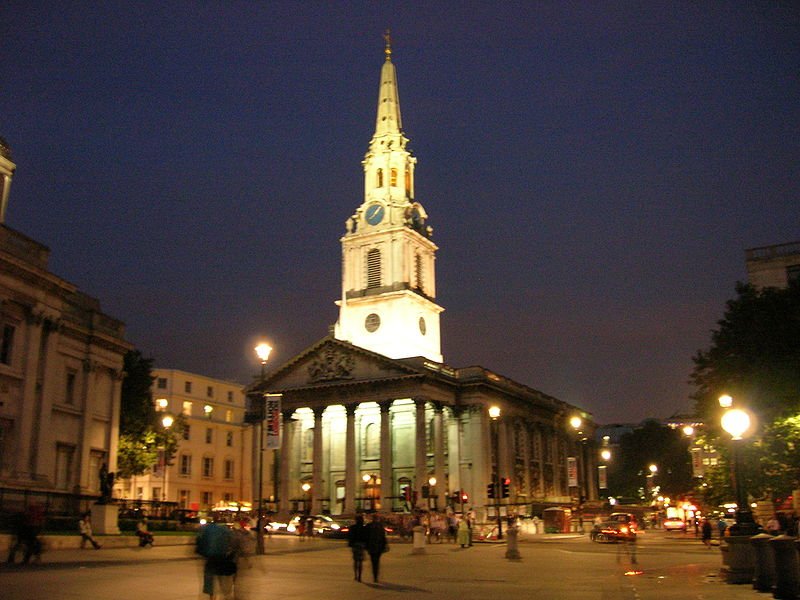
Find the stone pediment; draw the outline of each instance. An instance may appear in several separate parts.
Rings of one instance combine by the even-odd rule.
[[[288,361],[267,377],[266,387],[275,390],[285,390],[320,386],[366,382],[409,377],[421,375],[420,371],[400,362],[331,337],[327,337]]]

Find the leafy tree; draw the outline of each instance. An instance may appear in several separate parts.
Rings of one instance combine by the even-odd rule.
[[[649,465],[655,464],[659,470],[651,481],[660,488],[662,494],[675,498],[687,493],[693,488],[691,463],[688,448],[689,441],[679,431],[663,425],[654,420],[647,420],[639,427],[621,437],[619,449],[609,465],[609,495],[638,499],[646,502],[651,499],[646,497],[649,469]]]
[[[124,359],[125,377],[122,384],[121,399],[120,436],[118,450],[118,476],[124,479],[141,475],[154,466],[159,457],[159,452],[166,449],[166,456],[169,464],[176,453],[185,425],[185,416],[178,415],[169,429],[164,428],[159,419],[159,413],[155,410],[151,390],[154,379],[152,372],[153,359],[144,358],[137,349],[127,353]]]
[[[712,334],[710,349],[696,353],[691,380],[695,387],[696,412],[705,420],[707,440],[717,448],[720,458],[718,466],[710,471],[706,479],[706,495],[717,500],[724,494],[733,497],[725,481],[730,481],[730,437],[721,428],[722,409],[718,405],[719,395],[726,394],[732,395],[736,406],[748,410],[755,419],[754,435],[740,447],[740,478],[750,495],[758,497],[768,494],[778,497],[786,494],[800,483],[800,457],[796,451],[800,442],[800,281],[794,281],[786,289],[772,288],[759,289],[747,284],[736,284],[737,297],[727,302],[725,314]]]

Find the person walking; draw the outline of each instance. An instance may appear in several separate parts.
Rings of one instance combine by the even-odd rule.
[[[712,526],[708,518],[705,518],[702,523],[702,542],[707,548],[711,549]]]
[[[79,529],[81,537],[80,548],[84,549],[87,541],[91,543],[96,550],[102,547],[93,537],[90,513],[85,513],[79,522]]]
[[[351,549],[353,562],[354,576],[354,580],[359,582],[361,581],[365,548],[368,541],[368,530],[364,522],[363,514],[357,514],[355,522],[350,528],[348,532],[348,545]]]
[[[385,530],[378,514],[373,512],[371,523],[367,527],[367,538],[366,549],[370,556],[373,575],[373,582],[377,583],[379,579],[380,559],[383,553],[388,551],[388,545]]]
[[[226,526],[214,520],[200,529],[196,542],[196,552],[206,559],[203,581],[203,593],[208,594],[211,599],[233,599],[233,579],[237,572],[236,555],[236,546],[232,531]]]
[[[139,539],[139,547],[146,547],[147,545],[154,546],[154,539],[152,533],[148,531],[147,518],[145,517],[137,523],[136,530],[136,534]]]

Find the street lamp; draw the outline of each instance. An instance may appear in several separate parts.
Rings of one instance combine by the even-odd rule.
[[[260,409],[260,418],[257,429],[259,441],[258,446],[259,450],[258,459],[258,475],[257,479],[258,495],[258,518],[257,516],[256,554],[261,555],[265,554],[264,543],[264,525],[263,492],[263,472],[264,438],[264,422],[263,405]],[[263,388],[265,381],[265,367],[272,348],[267,344],[263,342],[254,347],[261,364],[260,376],[261,392],[263,393]],[[259,402],[264,402],[263,397]]]
[[[167,496],[166,490],[167,478],[167,467],[168,463],[167,448],[167,441],[166,434],[174,422],[174,418],[168,414],[161,418],[162,425],[165,431],[164,436],[164,454],[162,494],[162,501],[166,502]]]
[[[431,476],[428,481],[429,487],[429,499],[428,497],[429,509],[431,504],[430,498],[433,498],[433,509],[437,510],[438,506],[437,505],[437,497],[435,494],[435,488],[437,481],[436,477]]]
[[[584,444],[585,445],[585,437],[582,430],[583,421],[580,416],[575,415],[570,418],[570,424],[576,434],[576,449],[578,456],[576,459],[576,468],[578,495],[578,513],[579,521],[582,527],[582,507],[584,499],[584,485],[587,484],[587,476],[585,472],[586,465]]]
[[[647,480],[648,500],[652,501],[655,488],[654,480],[655,476],[658,471],[658,467],[654,464],[650,464],[648,467],[649,474],[647,476]]]
[[[304,512],[308,515],[310,512],[309,491],[311,490],[311,486],[308,482],[304,482],[301,486],[304,496],[303,495],[304,503]]]
[[[499,418],[502,410],[497,406],[491,406],[488,410],[492,426],[493,444],[493,448],[495,460],[495,467],[493,475],[493,480],[495,499],[495,504],[498,527],[498,533],[497,540],[503,539],[502,520],[500,514],[500,498],[501,490],[499,468],[500,468],[499,447]]]
[[[744,434],[750,429],[751,423],[750,415],[744,410],[737,408],[732,408],[733,400],[729,395],[724,395],[719,398],[720,406],[726,409],[721,419],[721,425],[724,430],[731,435],[731,450],[733,462],[732,477],[737,506],[735,515],[736,523],[731,527],[732,533],[739,535],[754,535],[757,531],[757,527],[747,504],[747,497],[742,480],[740,450]]]

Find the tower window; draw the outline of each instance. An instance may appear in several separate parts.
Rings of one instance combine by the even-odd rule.
[[[411,176],[410,169],[407,167],[405,170],[405,190],[409,195],[411,191]]]
[[[15,332],[15,327],[9,324],[4,324],[2,331],[2,336],[0,339],[0,363],[11,365],[14,336]]]
[[[415,269],[416,285],[417,289],[422,290],[423,288],[423,264],[422,257],[419,253],[415,255]]]
[[[372,249],[367,252],[367,288],[376,288],[381,286],[381,260],[380,251],[377,249]]]
[[[380,188],[383,187],[383,170],[379,168],[378,170],[377,168],[376,179],[376,187]]]
[[[390,172],[390,185],[393,187],[397,186],[397,170],[396,168],[392,168]]]

